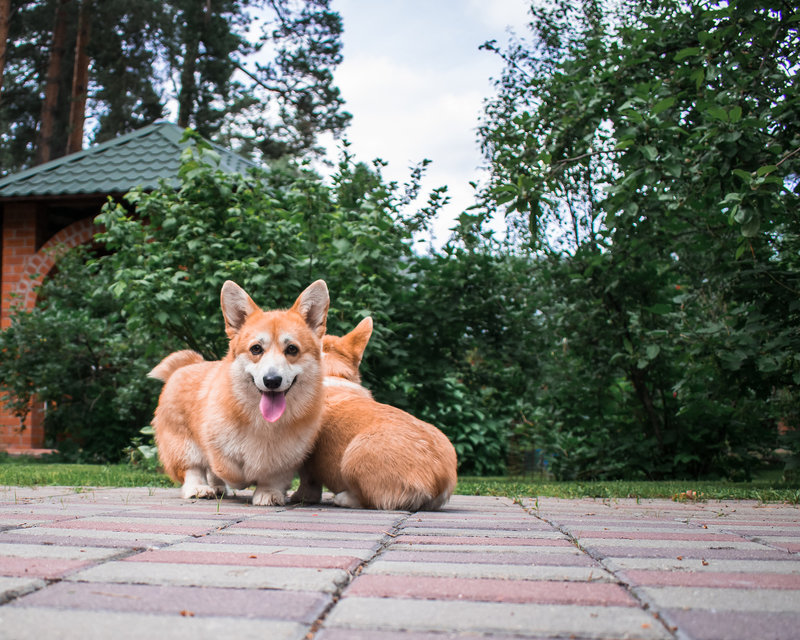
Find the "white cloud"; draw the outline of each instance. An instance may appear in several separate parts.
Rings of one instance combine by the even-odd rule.
[[[512,24],[519,33],[525,28],[528,3],[522,0],[377,0],[367,3],[350,0],[339,0],[334,6],[344,19],[344,60],[336,72],[335,78],[353,118],[347,137],[358,160],[369,161],[378,157],[391,163],[385,172],[388,178],[403,182],[408,176],[408,167],[426,158],[433,160],[423,187],[430,189],[446,183],[452,200],[437,225],[436,235],[441,243],[458,214],[474,202],[470,181],[481,179],[478,169],[482,162],[476,131],[484,100],[495,92],[490,79],[502,71],[502,62],[498,57],[478,49],[483,42],[493,39],[506,42],[505,27]]]

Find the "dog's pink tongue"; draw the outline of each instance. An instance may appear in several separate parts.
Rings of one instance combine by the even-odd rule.
[[[260,409],[264,419],[270,422],[276,422],[281,416],[286,408],[285,395],[283,392],[263,392],[260,403]]]

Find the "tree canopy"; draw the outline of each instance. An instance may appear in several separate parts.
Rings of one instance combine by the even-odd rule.
[[[190,126],[209,138],[244,152],[270,158],[314,153],[320,132],[342,133],[350,118],[332,75],[341,58],[341,19],[326,0],[181,0],[126,2],[119,0],[10,0],[0,24],[8,24],[8,35],[0,37],[8,45],[0,72],[0,166],[7,173],[81,149],[84,134],[90,142],[100,142],[149,124],[173,111],[180,126]]]

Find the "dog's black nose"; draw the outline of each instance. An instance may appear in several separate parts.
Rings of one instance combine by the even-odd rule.
[[[267,375],[263,377],[263,383],[266,388],[270,390],[274,390],[281,386],[282,382],[282,377],[278,375]]]

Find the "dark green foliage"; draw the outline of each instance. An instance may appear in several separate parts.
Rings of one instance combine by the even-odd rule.
[[[710,3],[640,2],[606,13],[599,4],[584,3],[566,27],[545,11],[535,13],[539,50],[518,47],[507,52],[508,68],[497,99],[490,104],[484,129],[485,147],[493,168],[492,202],[508,205],[512,220],[523,223],[531,248],[542,256],[536,276],[543,331],[552,343],[552,358],[543,360],[541,392],[531,398],[533,418],[523,431],[532,445],[552,453],[551,467],[563,477],[747,476],[760,456],[776,447],[778,412],[777,393],[797,400],[800,380],[800,294],[798,206],[799,135],[800,101],[794,87],[800,54],[795,8],[737,1],[723,6]]]
[[[26,415],[33,393],[37,400],[46,404],[46,446],[58,448],[66,459],[85,462],[116,460],[135,432],[149,421],[155,406],[154,383],[145,379],[149,364],[141,355],[147,344],[140,335],[128,333],[117,302],[111,295],[112,274],[84,250],[76,250],[60,260],[58,273],[46,281],[41,290],[37,307],[32,313],[16,313],[11,327],[0,333],[0,377],[4,399],[10,401],[8,407],[22,415]]]

